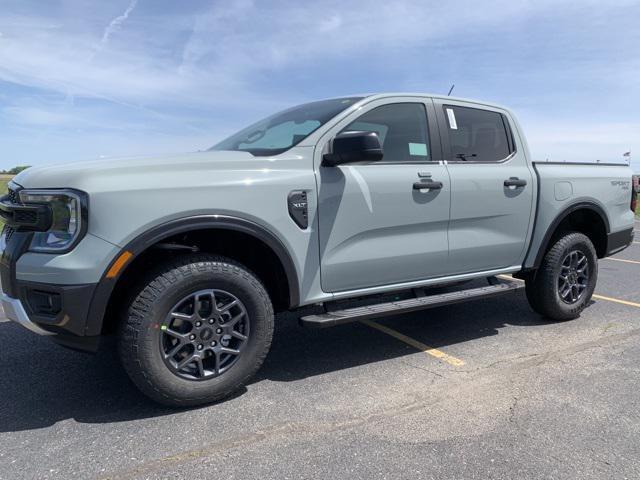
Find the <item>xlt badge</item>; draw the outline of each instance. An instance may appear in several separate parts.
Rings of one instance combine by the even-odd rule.
[[[306,229],[308,226],[308,213],[307,192],[300,190],[289,192],[288,199],[288,210],[291,217],[296,224],[302,229]]]

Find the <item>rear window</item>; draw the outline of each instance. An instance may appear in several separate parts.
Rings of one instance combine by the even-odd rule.
[[[497,112],[473,108],[444,105],[444,111],[447,121],[452,160],[478,162],[498,162],[508,157],[513,151],[510,135],[504,116]]]

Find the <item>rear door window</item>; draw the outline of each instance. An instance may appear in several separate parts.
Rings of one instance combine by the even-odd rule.
[[[509,131],[504,116],[497,112],[474,108],[444,105],[444,111],[446,119],[452,160],[457,161],[482,162],[498,162],[504,160],[512,153],[513,149]]]

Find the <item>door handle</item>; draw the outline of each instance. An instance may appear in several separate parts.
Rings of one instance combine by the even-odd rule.
[[[527,185],[527,181],[523,179],[520,179],[516,177],[510,177],[510,178],[504,181],[504,186],[507,187],[523,187]]]
[[[430,180],[424,180],[426,181],[416,182],[413,185],[413,189],[416,190],[428,189],[433,190],[437,190],[442,189],[443,185],[442,182]]]

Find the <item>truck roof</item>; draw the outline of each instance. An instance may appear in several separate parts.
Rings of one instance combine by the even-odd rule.
[[[435,98],[443,100],[449,100],[470,103],[502,109],[509,111],[509,109],[503,105],[492,102],[474,99],[437,94],[420,92],[378,92],[376,93],[365,93],[350,95],[346,95],[343,97],[363,97],[369,100],[373,99],[402,96],[411,97],[424,97]]]

